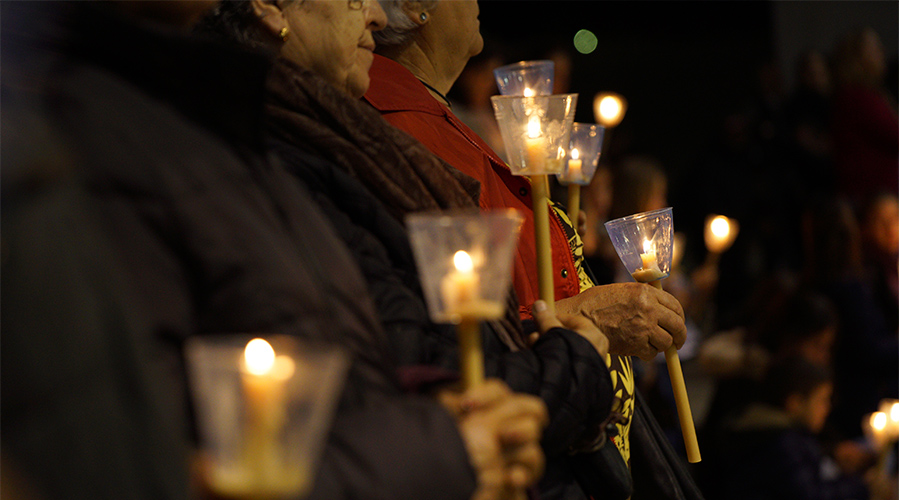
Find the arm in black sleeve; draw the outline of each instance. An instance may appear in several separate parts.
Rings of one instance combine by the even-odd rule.
[[[476,476],[468,460],[468,454],[452,416],[435,402],[426,398],[398,397],[373,403],[361,409],[342,412],[337,416],[317,476],[315,489],[308,500],[347,500],[361,498],[376,500],[390,500],[408,498],[426,498],[434,500],[463,500],[471,497],[476,488]]]

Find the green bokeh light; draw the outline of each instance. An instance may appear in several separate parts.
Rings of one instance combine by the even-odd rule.
[[[598,44],[598,40],[595,34],[586,29],[580,29],[575,35],[573,41],[574,46],[577,51],[583,54],[588,54],[594,51]]]

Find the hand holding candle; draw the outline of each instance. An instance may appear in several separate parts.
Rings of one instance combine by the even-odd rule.
[[[636,281],[648,283],[662,290],[661,280],[669,275],[671,266],[673,243],[674,238],[671,207],[634,215],[610,221],[605,224],[611,240],[621,260]],[[675,398],[676,406],[689,462],[695,463],[701,460],[696,434],[682,370],[676,347],[672,345],[664,352]]]

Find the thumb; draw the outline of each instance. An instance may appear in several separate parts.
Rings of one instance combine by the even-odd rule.
[[[548,309],[546,302],[542,300],[538,300],[533,305],[532,312],[541,333],[545,333],[550,329],[556,327],[563,327],[563,326],[559,319],[552,313]]]

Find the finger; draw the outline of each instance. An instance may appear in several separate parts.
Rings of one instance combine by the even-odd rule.
[[[460,401],[460,405],[463,411],[472,411],[490,407],[499,403],[510,396],[511,392],[507,385],[502,381],[495,379],[487,379],[485,383],[467,390],[461,395]]]
[[[556,327],[562,327],[562,323],[558,319],[555,314],[549,311],[546,302],[539,300],[533,304],[532,311],[540,332],[545,333],[550,329]]]
[[[687,329],[683,317],[680,317],[670,310],[666,309],[661,311],[657,321],[658,326],[672,338],[672,342],[679,350],[686,340]],[[663,348],[667,348],[670,343],[666,343]],[[658,346],[663,346],[663,344],[655,343]]]
[[[502,422],[506,425],[511,426],[515,425],[516,420],[523,419],[533,419],[536,423],[542,427],[546,425],[548,418],[546,406],[541,399],[533,396],[521,394],[513,394],[497,404],[489,408],[484,408],[485,417],[493,419],[497,422]]]
[[[530,416],[525,418],[518,418],[505,423],[500,433],[500,441],[503,446],[516,446],[532,442],[538,442],[541,436],[543,427],[541,422],[536,418]]]
[[[545,465],[545,458],[541,448],[537,445],[534,445],[526,447],[522,447],[506,454],[507,464],[507,481],[511,486],[520,488],[529,486],[538,480],[543,473]]]
[[[649,339],[648,337],[648,342],[654,350],[653,357],[657,352],[662,352],[669,348],[673,343],[673,339],[669,332],[659,326],[657,326],[651,329]]]
[[[683,321],[685,318],[685,314],[681,303],[672,295],[667,292],[659,290],[656,296],[659,304],[670,310],[680,317]]]

